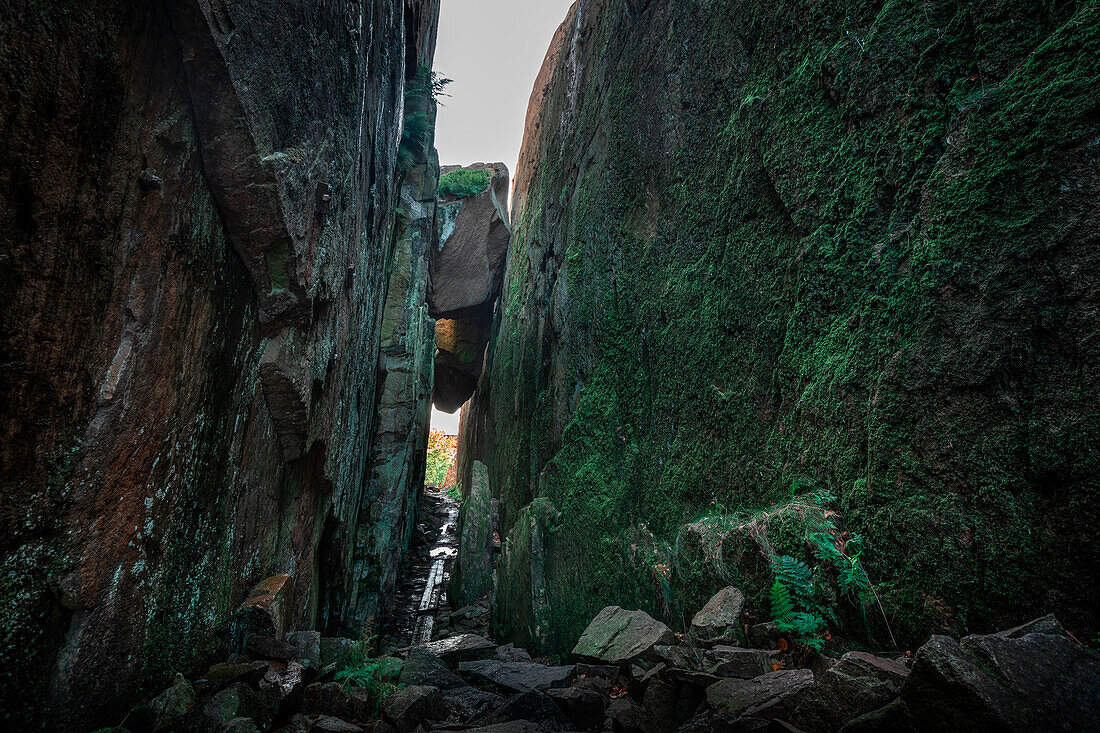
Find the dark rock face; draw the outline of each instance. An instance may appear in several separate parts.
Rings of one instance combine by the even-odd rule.
[[[0,158],[2,244],[0,335],[0,404],[0,493],[3,526],[0,655],[9,725],[112,725],[137,697],[167,683],[176,670],[194,674],[220,654],[232,613],[259,580],[282,573],[294,577],[285,628],[361,631],[357,611],[377,603],[407,536],[394,513],[370,514],[376,503],[368,486],[379,431],[392,424],[413,436],[416,422],[378,416],[385,313],[395,254],[396,163],[405,83],[432,57],[438,5],[432,0],[315,3],[187,0],[165,3],[99,2],[6,3],[0,25],[0,91],[5,142]],[[420,309],[421,369],[430,371],[430,322]]]
[[[960,640],[934,635],[920,650],[897,698],[881,708],[854,720],[844,731],[915,730],[952,730],[961,726],[976,731],[1084,730],[1094,726],[1100,714],[1100,655],[1061,634],[1031,633],[1014,637],[1010,635],[970,636]]]
[[[885,613],[914,645],[933,633],[1002,628],[1058,607],[1070,628],[1094,629],[1100,527],[1097,311],[1100,300],[1100,167],[1097,163],[1098,8],[1093,4],[1035,5],[1011,20],[990,5],[832,3],[578,0],[555,38],[533,92],[513,197],[512,240],[488,361],[463,421],[458,484],[467,487],[472,460],[484,462],[501,509],[501,540],[529,529],[518,517],[531,501],[550,502],[562,518],[541,549],[545,583],[532,589],[521,558],[502,568],[497,593],[511,604],[495,622],[520,636],[541,623],[540,648],[564,654],[602,606],[699,608],[723,584],[715,578],[671,577],[663,599],[640,536],[658,547],[674,545],[684,521],[724,504],[758,508],[786,498],[793,484],[817,485],[843,497],[847,529],[866,538],[863,565],[882,589]],[[763,583],[750,577],[742,589],[756,599]]]

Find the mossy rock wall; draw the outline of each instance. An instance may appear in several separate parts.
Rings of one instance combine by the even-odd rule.
[[[810,488],[832,492],[847,528],[865,537],[864,562],[901,644],[937,631],[988,631],[1052,610],[1081,633],[1094,634],[1098,555],[1100,392],[1100,164],[1100,5],[1096,2],[764,2],[579,0],[558,33],[534,91],[514,197],[512,243],[486,371],[463,427],[463,459],[486,462],[507,537],[536,496],[552,502],[561,515],[546,547],[547,650],[565,652],[604,604],[641,607],[682,628],[718,583],[694,564],[664,568],[663,558],[692,556],[674,542],[685,523],[724,507],[756,510]],[[529,629],[531,618],[504,618],[500,628]],[[512,599],[515,616],[530,614],[530,600]]]

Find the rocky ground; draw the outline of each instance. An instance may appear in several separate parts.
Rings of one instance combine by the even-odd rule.
[[[441,616],[435,625],[436,640],[369,661],[377,676],[363,687],[339,681],[357,647],[353,640],[300,631],[277,638],[278,593],[260,598],[238,612],[238,629],[250,629],[242,651],[191,682],[178,675],[172,686],[128,715],[121,727],[129,731],[412,731],[613,731],[617,733],[750,731],[787,732],[969,730],[988,731],[1095,730],[1100,714],[1100,658],[1069,635],[1052,615],[997,634],[954,638],[934,636],[913,655],[890,659],[855,650],[834,658],[788,642],[767,625],[743,627],[743,595],[728,587],[696,614],[689,632],[680,635],[643,612],[608,606],[593,620],[565,662],[534,659],[524,650],[488,638],[489,603],[483,602]]]

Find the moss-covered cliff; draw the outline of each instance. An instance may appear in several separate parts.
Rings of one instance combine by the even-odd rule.
[[[486,371],[463,422],[461,482],[476,458],[488,464],[492,494],[501,498],[505,547],[496,585],[498,629],[552,650],[565,650],[603,605],[641,606],[682,626],[717,584],[682,527],[701,516],[757,511],[809,491],[827,492],[845,530],[863,535],[863,561],[899,642],[937,630],[991,630],[1052,609],[1081,631],[1094,633],[1100,514],[1100,206],[1100,2],[1004,3],[578,0],[556,37],[534,91],[514,197],[512,243]],[[776,522],[767,538],[777,548],[798,552],[797,529]],[[731,573],[755,591],[760,564],[751,550]],[[857,633],[882,634],[875,620]]]

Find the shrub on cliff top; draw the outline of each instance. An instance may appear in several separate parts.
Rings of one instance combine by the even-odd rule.
[[[461,169],[450,172],[441,177],[439,185],[439,198],[445,198],[449,197],[460,198],[472,196],[480,193],[489,188],[490,180],[488,172],[484,170],[476,170]]]

